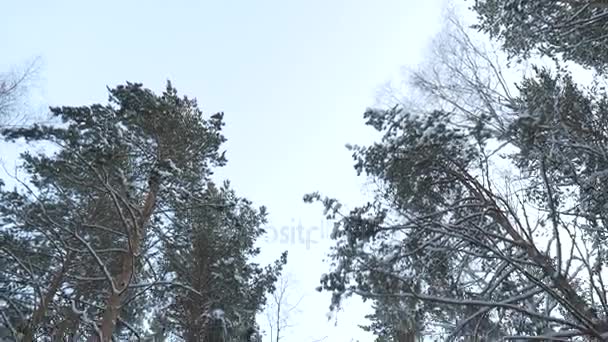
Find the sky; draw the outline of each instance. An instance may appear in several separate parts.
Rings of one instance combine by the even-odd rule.
[[[343,312],[328,321],[329,295],[314,291],[322,273],[329,272],[329,264],[324,259],[332,243],[328,236],[331,223],[324,221],[320,206],[302,203],[302,195],[315,190],[339,199],[350,207],[363,203],[371,195],[363,177],[356,177],[351,156],[344,144],[368,144],[378,137],[364,125],[363,111],[376,103],[381,85],[399,75],[402,68],[415,66],[423,59],[426,46],[441,24],[442,0],[313,1],[140,1],[24,1],[5,1],[0,7],[0,30],[3,34],[0,70],[6,70],[39,56],[39,71],[33,88],[32,107],[42,112],[47,105],[84,105],[107,102],[107,87],[130,81],[142,83],[150,89],[160,92],[169,78],[181,94],[197,98],[202,109],[208,116],[219,111],[225,112],[228,166],[216,173],[216,180],[229,179],[238,194],[269,208],[268,234],[261,243],[263,261],[270,262],[284,250],[289,250],[287,272],[291,280],[290,298],[303,298],[292,318],[292,326],[284,340],[292,342],[310,342],[326,337],[325,341],[373,341],[372,337],[358,328],[369,309],[357,300],[350,301]],[[14,165],[17,148],[4,144],[0,146],[0,157],[8,166]],[[265,317],[258,319],[265,326]]]

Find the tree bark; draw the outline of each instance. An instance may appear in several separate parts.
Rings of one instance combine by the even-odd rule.
[[[528,257],[538,265],[548,277],[552,278],[556,289],[563,297],[563,303],[566,307],[570,305],[570,313],[578,319],[583,325],[589,329],[588,333],[595,335],[602,332],[603,329],[593,322],[599,322],[598,317],[572,285],[563,273],[555,266],[550,258],[539,251],[534,244],[529,242],[514,228],[509,220],[493,199],[489,199],[474,188],[470,188],[480,201],[488,203],[492,209],[488,213],[506,232],[511,239],[517,242],[522,249],[527,253]],[[484,189],[481,185],[473,181],[477,189]],[[472,176],[466,175],[471,180],[473,180]]]
[[[44,296],[40,300],[40,305],[36,308],[24,333],[23,341],[28,342],[33,341],[38,326],[45,316],[49,306],[61,284],[68,266],[70,255],[68,253],[62,266],[55,274],[52,279],[48,290]]]
[[[133,275],[136,260],[141,251],[141,244],[145,231],[145,227],[148,223],[155,209],[157,197],[160,185],[160,179],[155,175],[150,176],[150,188],[146,197],[144,203],[139,220],[131,230],[130,235],[130,252],[122,254],[121,267],[121,272],[114,280],[117,292],[113,290],[107,300],[104,314],[101,323],[100,333],[102,342],[110,342],[112,339],[112,335],[115,329],[117,320],[120,312],[122,299],[126,293]],[[93,337],[90,341],[97,341],[99,337]]]

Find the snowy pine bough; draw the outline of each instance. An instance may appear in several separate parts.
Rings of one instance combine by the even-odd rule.
[[[22,154],[21,172],[9,181],[17,185],[12,189],[0,187],[0,320],[6,336],[25,341],[46,341],[67,339],[96,341],[129,340],[242,341],[256,330],[255,319],[286,260],[284,255],[272,265],[263,267],[249,260],[260,252],[253,244],[263,231],[266,214],[265,208],[255,208],[250,201],[237,196],[228,183],[217,186],[210,179],[213,169],[226,163],[222,143],[223,113],[204,117],[195,100],[179,96],[170,83],[160,96],[138,84],[128,83],[109,90],[109,104],[75,107],[52,107],[51,112],[58,123],[2,129],[1,136],[8,141],[24,140],[49,146],[53,153],[28,151]]]
[[[371,324],[362,327],[378,336],[377,341],[534,341],[602,341],[608,339],[608,272],[606,268],[608,231],[608,97],[599,75],[594,86],[579,86],[565,68],[534,67],[512,88],[499,64],[501,57],[475,43],[465,28],[454,20],[434,44],[428,62],[412,75],[409,90],[415,95],[387,108],[370,108],[363,114],[368,125],[383,135],[380,140],[370,146],[347,146],[352,151],[356,171],[369,177],[377,193],[367,204],[345,211],[338,200],[311,192],[304,201],[321,203],[328,218],[336,221],[331,271],[323,276],[318,290],[332,293],[331,310],[338,310],[346,297],[356,295],[372,303]],[[482,17],[481,27],[492,31],[512,54],[548,47],[547,55],[570,48],[552,37],[567,28],[550,16],[537,20],[536,16],[546,12],[571,18],[569,29],[606,25],[606,11],[581,4],[585,1],[475,1],[475,8]],[[597,52],[591,60],[581,50],[562,56],[601,69],[606,54]],[[599,51],[607,46],[599,29],[588,34]],[[515,27],[517,20],[533,19],[529,26]],[[543,31],[547,36],[530,36]],[[530,32],[519,32],[533,25]]]

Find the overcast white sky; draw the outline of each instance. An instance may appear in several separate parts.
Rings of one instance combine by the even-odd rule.
[[[345,143],[369,143],[373,138],[372,131],[365,127],[362,117],[365,108],[374,104],[379,85],[399,75],[401,66],[413,66],[421,60],[426,45],[441,23],[442,0],[319,1],[117,1],[5,1],[0,7],[0,30],[3,34],[0,71],[37,56],[41,57],[40,79],[37,84],[42,105],[82,105],[107,101],[106,87],[129,81],[140,82],[153,90],[161,90],[168,78],[182,94],[198,98],[200,106],[208,114],[225,111],[228,165],[217,177],[230,179],[239,194],[270,210],[269,237],[263,245],[263,259],[269,261],[285,249],[290,250],[288,271],[298,284],[291,289],[293,298],[305,295],[285,342],[307,342],[327,336],[326,341],[373,340],[355,326],[364,322],[365,307],[353,301],[336,321],[327,322],[328,295],[315,293],[320,275],[329,269],[323,258],[332,242],[311,227],[324,225],[320,208],[302,203],[303,194],[317,190],[340,199],[350,205],[361,203],[366,197],[362,187],[364,180],[356,177],[349,152],[344,147]],[[284,242],[279,231],[282,226],[295,227],[301,223],[304,237],[309,230],[312,244],[300,243],[297,230]],[[0,157],[6,161],[13,155],[6,145],[0,145]]]

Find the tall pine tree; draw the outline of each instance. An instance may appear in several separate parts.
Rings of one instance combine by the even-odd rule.
[[[19,185],[13,190],[3,189],[0,193],[0,262],[4,268],[0,270],[2,317],[7,331],[20,339],[41,341],[69,337],[78,340],[109,341],[113,338],[144,337],[144,327],[151,319],[152,301],[148,294],[162,285],[174,293],[173,297],[198,295],[198,291],[184,278],[168,280],[160,271],[169,255],[166,235],[173,230],[167,213],[186,213],[192,204],[205,206],[214,200],[203,195],[208,189],[213,167],[222,166],[226,161],[220,145],[226,140],[221,133],[223,120],[221,112],[205,119],[194,100],[179,96],[169,82],[160,96],[138,84],[128,83],[110,90],[110,102],[106,105],[50,108],[53,116],[63,122],[57,125],[36,125],[26,128],[10,128],[2,131],[2,136],[9,141],[23,139],[31,143],[42,143],[54,153],[27,152],[22,155],[24,178],[16,179]],[[217,216],[230,216],[228,207],[219,207]],[[234,230],[259,228],[248,226],[229,226]],[[214,246],[216,236],[208,236],[209,244]],[[272,288],[269,284],[260,291]]]

